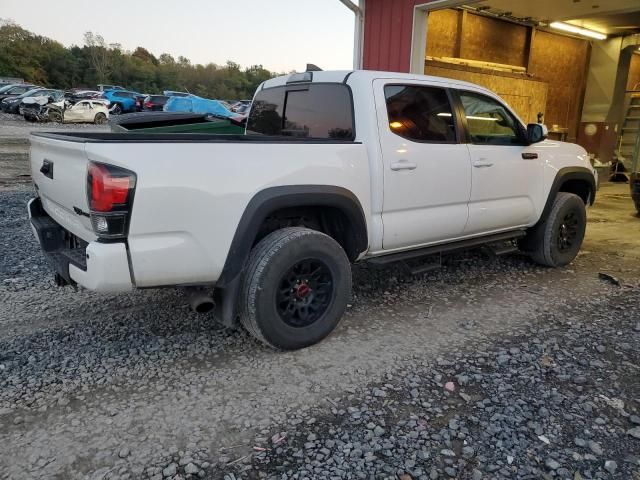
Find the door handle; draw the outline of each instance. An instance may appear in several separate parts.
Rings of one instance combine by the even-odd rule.
[[[525,160],[539,159],[538,158],[538,154],[534,152],[523,152],[522,154],[522,158]]]
[[[401,160],[399,161],[391,164],[390,166],[391,170],[395,171],[404,170],[413,170],[417,168],[417,164],[413,162],[410,162],[406,160]]]
[[[478,160],[473,163],[473,166],[476,168],[487,168],[493,166],[493,162],[491,162],[484,160]]]

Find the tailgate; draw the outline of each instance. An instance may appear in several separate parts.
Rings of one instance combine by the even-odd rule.
[[[47,138],[32,133],[30,158],[32,178],[42,202],[45,211],[60,225],[85,241],[92,241],[96,239],[88,214],[89,210],[86,190],[88,161],[86,155],[84,142]]]

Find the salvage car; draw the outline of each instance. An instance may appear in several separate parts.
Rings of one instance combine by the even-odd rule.
[[[74,123],[87,123],[104,124],[108,121],[109,115],[108,103],[100,99],[86,100],[78,102],[74,104],[64,100],[60,102],[42,101],[40,97],[29,103],[22,106],[21,111],[26,120],[32,121],[45,122]]]
[[[0,102],[0,107],[4,113],[19,114],[20,112],[20,107],[24,99],[36,97],[46,97],[44,98],[52,97],[55,102],[59,101],[64,97],[63,91],[51,89],[36,88],[16,97],[6,98]]]
[[[117,115],[124,113],[128,113],[140,111],[142,108],[142,103],[143,95],[136,92],[120,90],[103,91],[102,98],[110,101],[110,113]]]
[[[79,101],[87,99],[93,99],[102,98],[103,92],[94,90],[88,90],[77,89],[65,92],[65,97],[70,103],[74,104]]]
[[[105,92],[105,91],[118,90],[123,90],[121,91],[127,90],[123,87],[115,85],[99,84],[97,86],[98,91]]]
[[[50,120],[65,123],[85,123],[104,124],[108,121],[109,115],[109,109],[107,104],[100,100],[95,99],[91,100],[84,100],[68,106],[54,115],[53,111],[49,115]]]
[[[64,109],[66,100],[63,94],[45,94],[43,95],[32,96],[23,99],[19,107],[19,112],[27,121],[48,121],[48,113],[51,108],[56,109]]]
[[[229,117],[234,115],[222,102],[215,100],[207,99],[192,95],[188,97],[170,96],[164,106],[162,111],[169,112],[180,112],[202,114],[213,114],[225,117]]]
[[[36,88],[43,88],[32,84],[9,84],[11,85],[6,85],[0,88],[0,101],[6,98],[16,97]]]
[[[581,248],[586,226],[586,208],[594,202],[597,182],[587,152],[580,146],[547,139],[546,127],[537,123],[526,125],[500,97],[479,85],[437,77],[372,71],[311,71],[266,80],[256,90],[244,135],[152,134],[73,132],[31,133],[31,171],[37,194],[27,205],[33,231],[52,264],[59,284],[79,285],[94,291],[126,292],[136,288],[184,287],[194,311],[211,312],[226,326],[241,324],[257,339],[277,349],[300,349],[322,340],[335,329],[348,306],[352,281],[350,263],[365,260],[381,265],[423,257],[433,259],[444,253],[484,245],[499,254],[519,249],[541,265],[558,268],[572,262]]]
[[[169,97],[165,95],[148,95],[143,101],[143,110],[148,111],[163,111],[163,108],[167,101]]]

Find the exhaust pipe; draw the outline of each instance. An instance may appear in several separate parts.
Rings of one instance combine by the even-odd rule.
[[[200,289],[189,292],[188,301],[191,308],[194,312],[204,314],[209,312],[213,310],[215,306],[215,303],[212,297]]]

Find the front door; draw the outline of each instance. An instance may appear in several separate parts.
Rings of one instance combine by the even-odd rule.
[[[465,229],[465,235],[473,235],[526,226],[535,223],[538,215],[536,201],[543,195],[543,164],[538,155],[543,156],[540,145],[528,146],[524,129],[519,121],[507,107],[495,98],[477,92],[459,91],[458,94],[464,114],[463,123],[466,123],[468,135],[468,147],[471,159],[472,171],[472,187],[469,205],[469,220]]]
[[[471,187],[471,170],[468,148],[459,142],[459,133],[456,127],[456,118],[447,89],[417,81],[399,84],[377,79],[374,83],[380,140],[384,165],[383,236],[383,250],[390,250],[439,242],[462,236],[468,217],[468,203]]]

